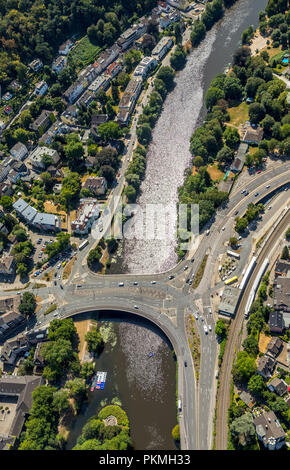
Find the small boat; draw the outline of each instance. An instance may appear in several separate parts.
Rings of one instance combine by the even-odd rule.
[[[99,389],[104,389],[104,385],[106,380],[107,372],[99,371],[94,375],[94,376],[92,380],[91,389],[92,392],[94,389],[101,390]]]
[[[152,352],[148,354],[148,357],[153,357],[154,355],[154,353]]]

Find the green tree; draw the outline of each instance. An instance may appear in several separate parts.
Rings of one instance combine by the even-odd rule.
[[[251,356],[245,351],[240,351],[237,355],[237,359],[234,365],[233,364],[232,372],[233,378],[235,382],[248,382],[249,378],[256,372],[257,367],[255,362],[255,358]]]
[[[227,127],[224,132],[224,137],[226,145],[231,149],[235,149],[238,145],[240,141],[240,136],[237,130],[237,129],[231,127]]]
[[[244,341],[242,345],[243,345],[244,350],[249,354],[256,357],[259,351],[258,342],[255,336],[249,335]]]
[[[119,139],[122,135],[122,131],[118,123],[117,123],[113,121],[109,121],[99,125],[98,130],[99,135],[101,139],[107,142],[114,139]]]
[[[102,256],[101,251],[99,246],[95,249],[90,250],[90,251],[87,258],[87,262],[88,266],[90,269],[94,269],[95,265],[98,263]]]
[[[235,419],[232,423],[230,427],[230,431],[232,438],[234,444],[236,449],[244,449],[249,446],[250,446],[256,442],[256,432],[254,424],[252,415],[250,413],[246,413],[240,417]]]
[[[19,305],[19,312],[23,315],[27,317],[29,317],[34,314],[36,307],[36,299],[33,293],[29,292],[25,292],[22,296],[21,301]]]
[[[261,375],[257,374],[254,374],[249,380],[248,384],[248,388],[251,393],[256,396],[261,396],[262,393],[266,388],[264,380]]]
[[[162,66],[159,70],[156,76],[156,78],[161,80],[163,81],[165,85],[167,90],[169,90],[172,88],[174,79],[174,70],[169,66]]]
[[[283,248],[281,256],[281,259],[288,260],[289,260],[289,251],[287,246],[285,245]]]
[[[12,197],[4,195],[4,196],[1,197],[0,202],[5,211],[10,211],[12,208],[13,201]]]
[[[179,442],[180,440],[180,434],[179,425],[177,424],[172,430],[172,436],[174,440],[174,441]]]
[[[94,367],[93,363],[89,362],[84,362],[81,366],[80,376],[85,379],[89,379],[94,373]]]
[[[102,350],[104,345],[102,336],[100,332],[97,327],[92,330],[86,333],[85,339],[87,343],[88,351],[91,353],[98,353]]]
[[[71,381],[66,382],[66,387],[69,391],[70,398],[71,397],[75,399],[75,404],[77,411],[79,411],[83,402],[86,400],[87,396],[88,389],[83,379],[79,378],[75,378],[74,380],[69,380]]]

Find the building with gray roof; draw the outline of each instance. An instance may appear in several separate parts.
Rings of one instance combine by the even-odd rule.
[[[237,288],[232,286],[226,286],[223,292],[221,301],[218,308],[218,313],[224,315],[228,316],[233,317],[235,316],[238,304],[241,291]]]
[[[265,412],[260,414],[254,419],[254,423],[258,439],[263,442],[264,446],[269,450],[277,450],[284,446],[285,442],[285,433],[282,427],[273,411]]]

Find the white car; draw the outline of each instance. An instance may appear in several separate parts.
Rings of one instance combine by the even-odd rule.
[[[270,185],[267,185],[266,188],[269,189],[270,187]]]
[[[270,206],[269,205],[268,210],[271,210],[272,206]]]
[[[151,284],[156,284],[156,281],[151,281]]]
[[[209,332],[210,331],[212,331],[212,329],[211,325],[208,325]]]
[[[195,314],[195,319],[198,320],[198,318],[199,318],[197,314]]]
[[[226,230],[225,229],[225,227],[222,227],[222,231]]]
[[[136,305],[134,305],[135,310],[136,309],[138,309],[140,308]]]
[[[125,283],[121,282],[119,283],[119,287],[121,287],[125,285],[123,284]]]
[[[200,318],[203,323],[204,319],[201,315],[200,317]]]
[[[208,329],[206,325],[204,323],[204,329],[206,335],[208,333]]]

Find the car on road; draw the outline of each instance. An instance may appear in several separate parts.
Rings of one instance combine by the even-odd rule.
[[[58,277],[59,281],[61,279],[61,275],[59,275]]]
[[[134,305],[135,310],[136,309],[139,309],[138,305]]]
[[[152,282],[151,280],[151,284],[156,284],[156,281],[153,280]]]
[[[200,317],[200,318],[203,323],[204,319],[201,315]]]
[[[57,281],[55,279],[54,281],[54,285],[57,285]]]
[[[191,261],[192,264],[194,262],[194,258],[192,258]]]
[[[198,320],[198,318],[199,318],[197,314],[195,314],[195,319]]]
[[[210,331],[212,331],[212,329],[211,325],[208,325],[209,332]]]
[[[186,283],[189,283],[190,279],[189,277],[186,281]]]
[[[266,188],[268,189],[272,186],[269,185],[267,185]]]
[[[133,285],[138,285],[138,283],[139,282],[135,281],[134,280]]]
[[[244,194],[244,196],[247,196],[249,193],[247,190]]]
[[[174,275],[171,275],[167,278],[170,280],[172,280],[174,277]]]
[[[225,230],[225,226],[223,226],[222,229],[223,232]]]
[[[270,206],[269,205],[268,210],[271,210],[272,206]]]
[[[244,194],[246,191],[244,188],[241,192],[241,194]]]
[[[240,236],[239,235],[238,240],[241,240],[242,238],[242,236]]]
[[[61,268],[61,264],[60,262],[57,266],[57,269],[60,269]]]
[[[260,174],[261,172],[261,170],[259,170],[258,169],[257,174]]]
[[[234,213],[234,215],[237,215],[239,212],[237,209]]]
[[[189,285],[192,285],[192,280],[190,280],[189,283]]]
[[[212,314],[212,310],[213,309],[209,308],[209,314]]]
[[[254,196],[257,197],[259,194],[259,192],[256,192]]]
[[[208,334],[208,329],[206,325],[204,323],[204,328],[205,334]]]
[[[188,269],[188,265],[185,265],[184,267],[184,271]]]
[[[60,288],[63,289],[63,285],[60,285]]]
[[[119,282],[119,287],[123,287],[124,285],[124,283],[123,282]]]
[[[53,315],[55,318],[58,314],[58,312],[55,312]]]
[[[206,233],[207,237],[209,235],[210,231],[211,230],[207,230]]]
[[[22,292],[17,292],[17,295],[20,295],[21,293]]]
[[[184,361],[184,366],[187,367],[187,361]]]

